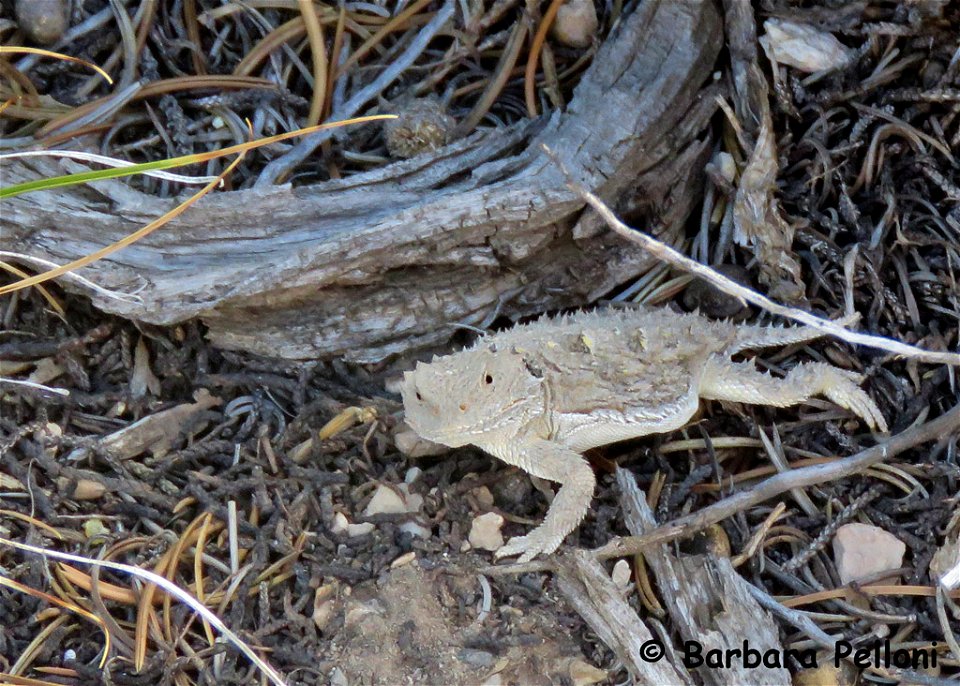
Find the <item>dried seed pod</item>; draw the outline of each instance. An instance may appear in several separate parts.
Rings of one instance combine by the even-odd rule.
[[[17,0],[15,7],[16,18],[20,27],[32,41],[44,45],[49,45],[55,43],[62,37],[68,26],[68,0]]]
[[[75,500],[95,500],[101,498],[107,490],[106,486],[100,482],[89,479],[82,478],[75,481],[65,478],[58,479],[58,485],[62,491],[66,493],[69,497]]]
[[[594,0],[568,0],[559,8],[555,19],[551,27],[551,34],[554,39],[567,46],[577,48],[586,48],[591,44],[599,26]]]
[[[410,100],[401,106],[397,119],[385,121],[384,132],[387,148],[392,157],[409,158],[421,153],[438,149],[450,141],[451,134],[456,122],[453,117],[445,113],[444,108],[436,98],[430,97]]]

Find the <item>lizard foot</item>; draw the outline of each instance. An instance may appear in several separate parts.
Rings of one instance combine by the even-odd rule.
[[[495,552],[494,556],[496,560],[516,555],[520,555],[517,561],[521,563],[529,562],[538,555],[553,553],[560,545],[562,538],[558,538],[542,531],[541,527],[524,536],[512,537],[506,544]]]
[[[871,429],[886,432],[888,428],[885,419],[877,406],[866,392],[862,390],[858,384],[862,381],[863,375],[825,365],[821,373],[822,393],[834,403],[849,410],[861,418]]]

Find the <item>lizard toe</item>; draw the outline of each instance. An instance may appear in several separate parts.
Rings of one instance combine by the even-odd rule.
[[[494,557],[497,561],[503,558],[521,555],[520,561],[524,562],[528,561],[540,551],[534,550],[530,550],[529,536],[513,537],[503,546],[494,553]]]
[[[518,562],[523,563],[530,561],[540,554],[547,554],[553,552],[559,546],[559,542],[554,543],[553,537],[538,534],[538,529],[524,536],[511,538],[505,545],[495,552],[494,557],[498,560],[505,557],[519,555]]]
[[[887,424],[880,410],[867,393],[854,383],[845,379],[841,382],[838,378],[826,394],[830,400],[854,413],[868,425],[873,430],[887,431]]]

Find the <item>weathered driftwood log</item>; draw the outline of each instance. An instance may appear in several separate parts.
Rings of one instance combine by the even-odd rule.
[[[89,292],[97,308],[152,323],[169,324],[200,316],[216,345],[293,358],[341,355],[370,362],[405,350],[446,340],[456,322],[478,325],[495,312],[514,318],[549,309],[585,304],[650,267],[650,257],[605,232],[565,184],[562,172],[542,150],[541,143],[552,149],[576,180],[621,210],[639,208],[666,240],[676,240],[696,196],[709,141],[705,132],[720,86],[707,84],[723,38],[721,18],[712,0],[646,0],[612,32],[583,77],[566,112],[493,131],[478,132],[439,151],[345,179],[311,186],[236,191],[209,196],[145,240],[79,272],[104,287],[138,294],[139,301],[120,301]],[[90,187],[24,194],[2,204],[1,248],[63,263],[117,240],[175,205],[140,193],[121,182],[100,182]],[[63,173],[55,162],[6,163],[4,184]]]

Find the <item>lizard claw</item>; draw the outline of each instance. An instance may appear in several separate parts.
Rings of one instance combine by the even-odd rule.
[[[529,562],[538,555],[553,553],[559,546],[561,541],[555,541],[551,538],[542,534],[538,535],[539,528],[524,536],[513,537],[503,546],[495,552],[494,558],[498,560],[516,555],[521,555],[516,562],[523,563]]]
[[[871,429],[886,432],[888,428],[885,419],[877,406],[870,397],[858,385],[862,379],[862,375],[844,370],[834,369],[836,373],[824,389],[823,394],[836,404],[849,410],[862,419]]]

